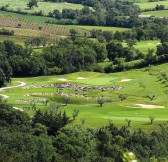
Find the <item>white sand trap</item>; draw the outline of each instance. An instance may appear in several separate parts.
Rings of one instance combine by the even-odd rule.
[[[161,43],[157,43],[157,45],[163,44]]]
[[[83,77],[78,77],[77,80],[81,80],[88,79]]]
[[[132,80],[134,79],[122,79],[122,80],[118,82],[127,82]]]
[[[64,78],[60,78],[58,80],[62,81],[66,81],[68,80]]]
[[[155,44],[151,43],[147,43],[148,45],[152,45],[153,46]]]
[[[142,104],[134,104],[137,106],[141,108],[151,109],[160,108],[166,108],[163,106],[154,105]]]

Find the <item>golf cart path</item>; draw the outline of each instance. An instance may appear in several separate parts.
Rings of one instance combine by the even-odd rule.
[[[14,82],[21,83],[19,85],[15,86],[6,87],[0,88],[0,92],[4,91],[3,90],[16,88],[19,87],[25,86],[27,84],[24,82],[16,81]],[[9,98],[9,96],[2,94],[0,94],[0,96],[4,97],[5,99]],[[12,108],[17,109],[19,109],[17,110],[23,111],[23,109],[15,107]]]

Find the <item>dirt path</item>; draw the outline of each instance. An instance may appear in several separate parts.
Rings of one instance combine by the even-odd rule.
[[[4,91],[3,90],[16,88],[19,87],[25,86],[27,84],[24,82],[16,81],[14,82],[21,83],[19,85],[15,86],[6,87],[0,88],[0,92]],[[6,99],[10,97],[9,96],[2,94],[0,94],[0,96],[1,96]],[[15,107],[12,108],[17,109],[19,109],[17,110],[23,111],[23,109]]]
[[[21,83],[19,85],[15,86],[6,87],[0,88],[0,92],[7,89],[11,89],[24,86],[27,84],[24,82],[16,81],[14,82]]]

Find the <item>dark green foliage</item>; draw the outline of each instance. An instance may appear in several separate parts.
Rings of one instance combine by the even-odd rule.
[[[122,162],[124,152],[130,151],[134,153],[139,161],[148,161],[152,157],[158,159],[166,159],[168,156],[167,144],[168,130],[167,124],[163,125],[160,125],[160,129],[152,131],[147,133],[139,129],[134,131],[127,127],[123,127],[119,128],[111,123],[107,126],[100,128],[96,130],[88,128],[83,125],[73,125],[71,124],[67,125],[70,121],[65,113],[59,113],[57,109],[53,112],[42,112],[38,110],[32,120],[22,111],[13,109],[11,105],[7,104],[5,100],[0,100],[0,152],[1,150],[0,161],[5,162],[12,162],[35,161],[39,162],[43,161],[48,162],[60,162],[65,161],[69,162],[86,161],[97,162],[95,161],[108,162],[114,161],[117,162]],[[74,110],[74,116],[78,115],[78,110]],[[83,116],[82,123],[84,124],[85,119]]]
[[[70,123],[69,117],[67,117],[65,112],[63,113],[57,111],[55,112],[52,111],[48,112],[47,111],[43,113],[39,110],[38,110],[32,120],[33,124],[34,125],[38,123],[42,123],[41,124],[46,126],[47,127],[48,135],[56,135],[57,131],[61,128],[68,124],[69,123]]]
[[[93,130],[89,129],[84,126],[78,125],[70,125],[66,127],[65,127],[59,131],[57,136],[54,140],[53,144],[56,149],[56,151],[59,155],[59,158],[61,158],[63,162],[64,161],[74,162],[79,161],[91,161],[95,160],[96,152],[96,146],[95,133]]]
[[[29,0],[28,5],[27,3],[27,8],[28,6],[31,10],[34,6],[37,7],[38,7],[38,3],[37,5],[38,1],[36,0]]]
[[[11,31],[3,28],[1,29],[0,30],[0,35],[14,35],[14,31],[12,29]]]

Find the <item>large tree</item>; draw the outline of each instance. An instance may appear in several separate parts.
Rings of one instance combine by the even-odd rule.
[[[38,1],[36,0],[29,0],[28,5],[27,3],[27,8],[28,6],[31,10],[34,6],[37,7],[38,7],[38,3],[37,5]]]

